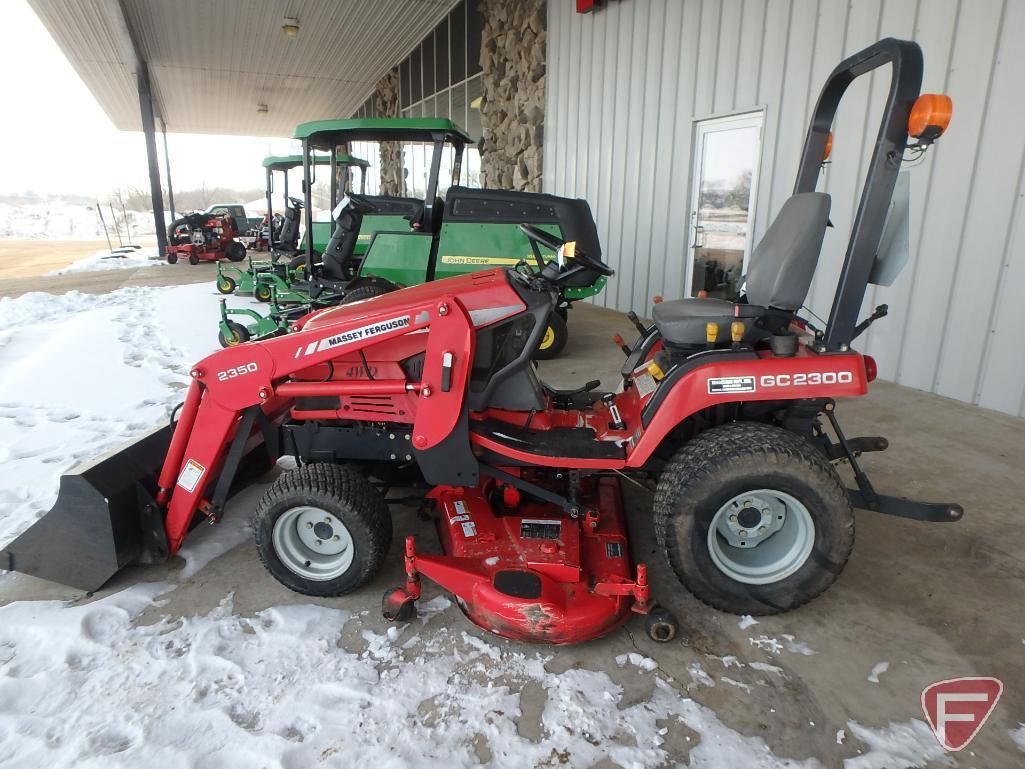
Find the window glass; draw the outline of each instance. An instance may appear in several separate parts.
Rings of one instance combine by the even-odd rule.
[[[466,64],[468,77],[481,72],[480,59],[482,40],[482,33],[483,17],[478,7],[475,4],[467,10],[467,60]]]
[[[466,84],[466,97],[468,104],[467,114],[465,128],[468,134],[476,141],[480,139],[482,130],[480,108],[480,102],[479,100],[482,95],[482,78],[479,76],[470,80]]]
[[[435,68],[435,49],[433,32],[426,36],[422,43],[422,49],[423,93],[426,97],[436,92]]]
[[[435,56],[436,87],[443,90],[449,83],[449,40],[448,29],[449,21],[447,16],[434,30]]]
[[[450,82],[459,82],[465,79],[466,75],[466,16],[467,10],[465,0],[456,6],[450,15],[450,35],[451,63]]]
[[[422,99],[423,93],[422,85],[423,85],[421,68],[422,56],[421,47],[417,47],[410,56],[410,103],[414,104]]]
[[[400,82],[400,108],[408,107],[411,103],[410,82],[410,61],[408,57],[400,65],[400,70],[399,74]]]

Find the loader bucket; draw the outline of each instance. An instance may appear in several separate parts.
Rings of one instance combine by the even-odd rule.
[[[142,434],[120,448],[77,467],[61,477],[57,502],[47,513],[0,552],[0,568],[27,574],[88,591],[96,590],[122,568],[132,562],[151,563],[167,558],[167,544],[161,515],[153,498],[157,478],[171,439],[173,427],[166,425]]]

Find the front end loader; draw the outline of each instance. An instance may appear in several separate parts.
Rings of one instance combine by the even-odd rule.
[[[566,391],[542,383],[530,358],[565,287],[613,273],[584,243],[558,242],[550,231],[522,223],[536,264],[464,274],[313,313],[297,321],[288,334],[229,347],[197,362],[177,423],[62,481],[61,494],[52,511],[2,552],[0,566],[94,590],[126,563],[175,554],[198,521],[219,521],[232,488],[249,472],[288,454],[299,464],[274,481],[252,514],[257,555],[275,579],[299,593],[325,597],[346,594],[373,581],[389,548],[394,529],[385,498],[368,478],[395,469],[415,470],[429,487],[424,508],[435,523],[442,554],[424,553],[408,534],[402,544],[406,579],[383,596],[383,614],[394,621],[412,618],[426,578],[454,594],[470,621],[505,638],[563,644],[583,641],[609,632],[639,613],[651,638],[664,642],[676,635],[675,619],[657,605],[646,567],[630,550],[627,517],[650,511],[661,552],[688,591],[719,611],[757,615],[791,610],[816,597],[836,581],[853,549],[854,506],[920,521],[955,522],[964,513],[958,504],[919,502],[878,493],[857,460],[861,452],[886,448],[883,438],[845,437],[836,413],[837,401],[867,394],[876,365],[852,344],[878,313],[859,323],[858,315],[876,260],[901,162],[937,141],[950,120],[950,99],[921,93],[922,54],[915,42],[885,39],[841,62],[830,76],[812,115],[794,191],[754,249],[742,299],[685,298],[656,305],[651,326],[639,322],[615,391],[599,392],[597,381]],[[838,103],[852,80],[889,64],[890,87],[827,325],[819,331],[800,315],[829,225],[830,195],[815,190]],[[626,510],[619,489],[623,477],[655,488],[651,511]],[[833,465],[850,461],[857,487],[848,489]],[[552,259],[542,246],[558,246]]]

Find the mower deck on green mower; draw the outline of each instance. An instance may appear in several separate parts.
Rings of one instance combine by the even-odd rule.
[[[285,306],[272,287],[268,315],[263,315],[251,308],[228,308],[225,299],[220,300],[220,315],[218,339],[222,347],[230,347],[250,341],[271,338],[288,332],[290,324],[294,321],[314,310],[330,306],[337,303],[337,297],[327,296],[317,300],[310,300],[307,296],[302,303]]]

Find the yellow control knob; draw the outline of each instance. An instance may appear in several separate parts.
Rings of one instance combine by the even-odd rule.
[[[653,361],[648,364],[646,371],[657,381],[659,381],[663,379],[665,375],[663,371],[657,362]]]
[[[706,340],[708,344],[713,344],[717,341],[719,333],[719,324],[715,322],[708,322],[706,325]]]
[[[731,323],[731,336],[733,342],[738,343],[743,339],[746,329],[743,321],[735,321]]]

